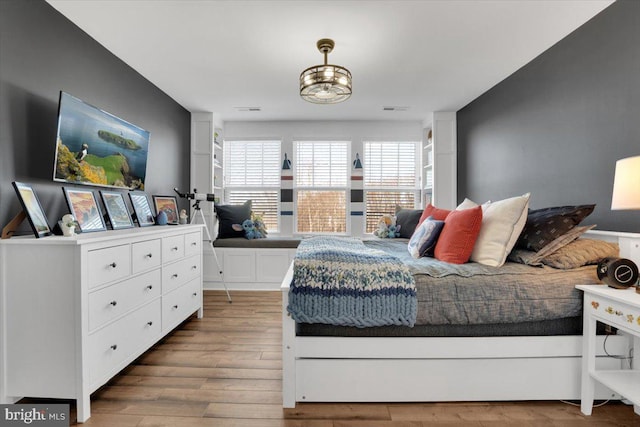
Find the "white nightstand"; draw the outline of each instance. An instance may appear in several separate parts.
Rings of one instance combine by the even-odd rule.
[[[582,368],[581,403],[581,411],[586,415],[591,415],[594,396],[594,385],[596,380],[622,396],[633,403],[635,413],[640,415],[640,296],[633,287],[624,290],[614,289],[604,285],[579,285],[575,288],[584,291],[583,345]],[[633,339],[635,362],[632,370],[627,369],[613,370],[595,370],[596,320],[609,325],[631,335]]]

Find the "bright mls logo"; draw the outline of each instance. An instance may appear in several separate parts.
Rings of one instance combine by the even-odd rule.
[[[70,425],[69,420],[69,404],[14,404],[12,405],[0,405],[0,427],[9,426],[27,426],[50,427],[67,427]]]

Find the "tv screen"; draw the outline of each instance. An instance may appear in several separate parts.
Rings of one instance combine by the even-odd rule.
[[[64,92],[60,92],[54,180],[71,183],[120,188],[144,190],[149,141],[149,132],[88,104]]]

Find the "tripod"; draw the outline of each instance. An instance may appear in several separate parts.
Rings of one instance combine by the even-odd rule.
[[[193,206],[194,211],[191,217],[190,223],[193,224],[195,218],[198,213],[204,225],[207,237],[209,243],[210,243],[216,265],[218,269],[229,303],[233,303],[231,297],[224,281],[223,271],[219,262],[214,246],[209,229],[199,204],[200,204],[200,200],[196,200]]]

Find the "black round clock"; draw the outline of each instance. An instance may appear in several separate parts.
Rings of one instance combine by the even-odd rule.
[[[639,273],[637,265],[632,261],[628,259],[611,257],[602,259],[597,266],[597,274],[599,279],[611,287],[618,289],[624,289],[635,285],[638,280]]]

